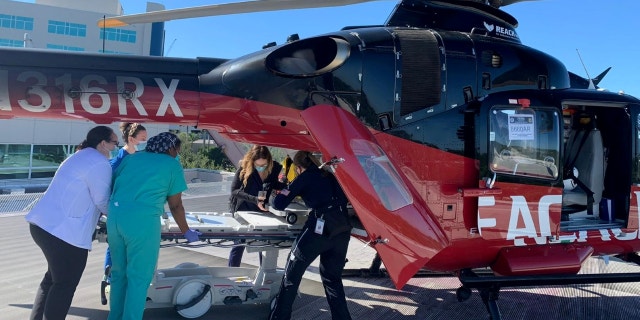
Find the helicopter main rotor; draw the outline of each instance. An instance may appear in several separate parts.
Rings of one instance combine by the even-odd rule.
[[[253,1],[248,1],[209,5],[176,9],[164,10],[150,12],[138,14],[124,15],[102,19],[98,21],[98,26],[105,28],[118,27],[134,24],[160,22],[181,19],[248,13],[275,11],[297,9],[303,9],[344,6],[376,1],[381,0],[324,0],[320,1],[314,0],[257,0]],[[462,0],[465,1],[485,4],[496,8],[524,1],[533,1],[531,0]],[[446,0],[436,1],[439,2],[449,2]],[[432,1],[426,0],[423,2],[430,2]]]

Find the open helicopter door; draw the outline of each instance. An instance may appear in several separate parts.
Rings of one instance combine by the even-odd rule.
[[[513,101],[513,105],[496,105],[489,109],[486,120],[488,125],[487,154],[487,167],[484,176],[488,178],[480,183],[500,191],[495,195],[479,196],[478,201],[478,231],[484,239],[513,241],[515,245],[545,244],[551,236],[557,236],[562,198],[562,188],[555,186],[560,178],[561,128],[562,115],[557,109],[549,107],[528,106],[528,102]]]
[[[448,244],[447,238],[417,192],[412,188],[395,168],[392,160],[388,158],[370,131],[353,115],[344,109],[327,105],[317,105],[300,113],[321,151],[325,160],[334,157],[345,160],[335,168],[335,174],[367,232],[369,239],[380,256],[390,276],[397,288],[403,287],[405,283],[436,254]]]

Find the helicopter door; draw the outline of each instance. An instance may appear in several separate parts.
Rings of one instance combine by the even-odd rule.
[[[557,109],[546,107],[531,107],[525,108],[519,106],[496,106],[489,110],[488,121],[488,174],[492,179],[487,181],[491,187],[501,190],[500,195],[481,196],[478,200],[478,230],[484,239],[495,239],[512,240],[517,244],[530,244],[545,241],[548,237],[556,234],[560,222],[562,197],[562,188],[553,186],[558,184],[560,178],[559,165],[561,140],[560,135],[560,125],[561,115]]]
[[[631,179],[631,192],[628,222],[628,228],[632,229],[636,229],[640,228],[640,105],[633,105],[631,108],[632,122],[633,128],[632,133],[632,137],[633,144],[632,148],[633,154],[632,159],[633,162],[631,166],[632,170]]]
[[[326,160],[332,157],[344,160],[335,168],[335,174],[367,232],[369,239],[374,245],[396,287],[400,288],[438,252],[446,246],[448,241],[437,220],[420,199],[420,194],[413,188],[405,183],[406,179],[378,144],[375,138],[356,116],[342,109],[328,105],[317,105],[304,110],[301,115],[306,124],[310,134],[314,138]]]

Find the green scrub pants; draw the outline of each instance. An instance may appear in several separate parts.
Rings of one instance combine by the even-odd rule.
[[[110,300],[110,312],[107,320],[138,320],[142,319],[146,302],[147,292],[155,271],[158,259],[160,243],[160,217],[155,214],[148,214],[132,209],[124,211],[120,208],[111,206],[107,221],[108,241],[112,257]]]

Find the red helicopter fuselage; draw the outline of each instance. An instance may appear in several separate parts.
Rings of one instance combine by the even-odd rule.
[[[232,140],[300,150],[320,151],[325,161],[335,156],[343,161],[334,170],[362,225],[362,240],[370,243],[377,251],[397,287],[402,287],[418,270],[453,271],[489,266],[498,275],[577,274],[583,261],[593,255],[624,254],[640,250],[638,198],[640,174],[637,163],[640,101],[633,97],[604,92],[570,89],[567,69],[555,58],[520,44],[512,22],[496,12],[470,14],[469,25],[481,24],[490,29],[448,30],[393,25],[394,19],[411,17],[414,12],[401,6],[386,26],[354,28],[273,47],[232,60],[202,58],[186,59],[89,54],[0,48],[0,120],[20,117],[82,119],[102,123],[121,121],[173,123],[218,131]],[[579,166],[570,152],[572,131],[585,131],[579,124],[586,118],[593,120],[590,129],[601,131],[595,149],[581,149],[582,139],[575,143],[581,154],[595,154],[602,159],[602,168],[580,169],[581,177],[594,176],[571,204],[575,192],[565,187],[566,168]],[[443,6],[441,19],[446,20],[454,9]],[[500,119],[508,121],[505,133],[501,131]]]

